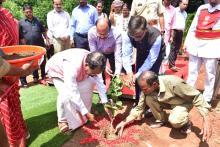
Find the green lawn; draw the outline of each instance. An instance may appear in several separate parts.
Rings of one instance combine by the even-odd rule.
[[[72,136],[61,135],[57,127],[56,102],[57,93],[55,88],[47,86],[47,87],[40,85],[35,85],[37,86],[33,86],[26,89],[20,89],[22,107],[23,115],[28,126],[31,136],[31,137],[28,141],[28,146],[33,147],[59,147]],[[95,103],[96,103],[98,99],[96,94],[95,96],[94,94],[93,101]]]

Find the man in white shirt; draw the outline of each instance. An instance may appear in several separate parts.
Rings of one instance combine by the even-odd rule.
[[[204,90],[203,94],[207,102],[210,103],[212,99],[215,80],[216,71],[217,59],[220,58],[220,53],[219,49],[220,43],[220,37],[219,39],[220,33],[220,7],[219,0],[209,0],[209,3],[200,6],[197,11],[194,18],[189,30],[185,41],[184,48],[188,51],[189,55],[189,72],[187,81],[191,86],[195,86],[199,71],[202,64],[203,63],[205,67],[205,71],[206,73]]]
[[[103,104],[107,103],[106,88],[103,82],[102,77],[100,73],[105,69],[106,62],[106,58],[102,53],[98,52],[94,52],[90,53],[89,51],[83,49],[75,48],[73,49],[69,49],[56,54],[47,62],[46,67],[46,71],[49,77],[51,77],[54,84],[58,92],[57,102],[57,106],[58,124],[59,128],[62,133],[65,133],[66,131],[73,130],[85,124],[87,120],[95,122],[94,115],[90,112],[92,105],[92,97],[94,86],[96,85],[100,97]],[[106,113],[110,114],[106,107]]]
[[[179,69],[175,66],[175,62],[177,58],[177,54],[179,53],[179,49],[180,49],[182,44],[183,34],[185,27],[185,26],[187,15],[186,11],[185,11],[188,6],[188,0],[181,0],[179,4],[179,7],[175,8],[175,10],[174,23],[172,28],[170,41],[171,43],[170,53],[168,57],[169,68],[173,71],[177,72],[178,70]]]
[[[54,53],[56,53],[62,51],[71,47],[69,32],[70,32],[70,15],[62,9],[62,0],[53,0],[53,5],[54,9],[47,14],[48,35],[49,38],[53,39],[54,49]]]

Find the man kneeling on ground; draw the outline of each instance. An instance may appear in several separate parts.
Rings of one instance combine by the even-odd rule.
[[[204,99],[203,95],[200,92],[189,85],[182,79],[176,76],[171,75],[161,76],[158,77],[158,75],[151,71],[144,71],[138,79],[138,83],[142,91],[138,105],[133,109],[131,111],[129,116],[123,121],[116,126],[116,133],[119,132],[119,136],[121,136],[124,128],[126,125],[142,115],[147,104],[149,106],[156,120],[155,124],[151,125],[152,128],[159,127],[163,125],[168,122],[175,128],[179,128],[181,133],[191,133],[191,122],[189,119],[189,112],[193,106],[197,107],[199,111],[203,118],[203,124],[202,129],[200,134],[204,134],[203,135],[202,141],[208,141],[211,135],[212,129],[210,123],[210,119],[208,114],[211,107]],[[172,109],[168,117],[164,109]]]

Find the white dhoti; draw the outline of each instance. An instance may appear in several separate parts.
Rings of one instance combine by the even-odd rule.
[[[196,86],[196,83],[197,79],[200,69],[200,68],[202,64],[203,63],[205,67],[205,75],[206,73],[205,79],[205,83],[204,90],[203,94],[206,101],[209,102],[212,100],[213,93],[215,81],[216,68],[217,62],[217,58],[204,58],[191,55],[189,55],[189,62],[188,69],[189,67],[187,83],[194,87]]]
[[[69,128],[73,130],[81,126],[87,122],[87,118],[86,117],[81,115],[81,114],[78,110],[76,104],[72,101],[70,100],[75,98],[71,96],[64,83],[61,79],[57,78],[53,78],[53,82],[58,92],[57,103],[57,110],[58,122],[62,122],[67,121]],[[92,94],[95,83],[92,79],[88,78],[78,83],[77,84],[79,89],[80,95],[81,98],[85,106],[88,110],[89,111],[91,110],[92,102]]]

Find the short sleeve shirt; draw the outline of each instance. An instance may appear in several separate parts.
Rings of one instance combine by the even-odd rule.
[[[24,38],[26,41],[27,45],[35,45],[44,46],[44,41],[42,36],[42,33],[46,32],[45,31],[45,29],[40,21],[35,17],[31,21],[25,18],[21,20],[20,19],[19,26],[19,38],[22,39]]]
[[[159,15],[165,12],[165,8],[162,3],[162,0],[133,0],[132,5],[131,12],[131,16],[135,15],[139,15],[145,17],[147,21],[153,20],[155,19],[159,19]]]

